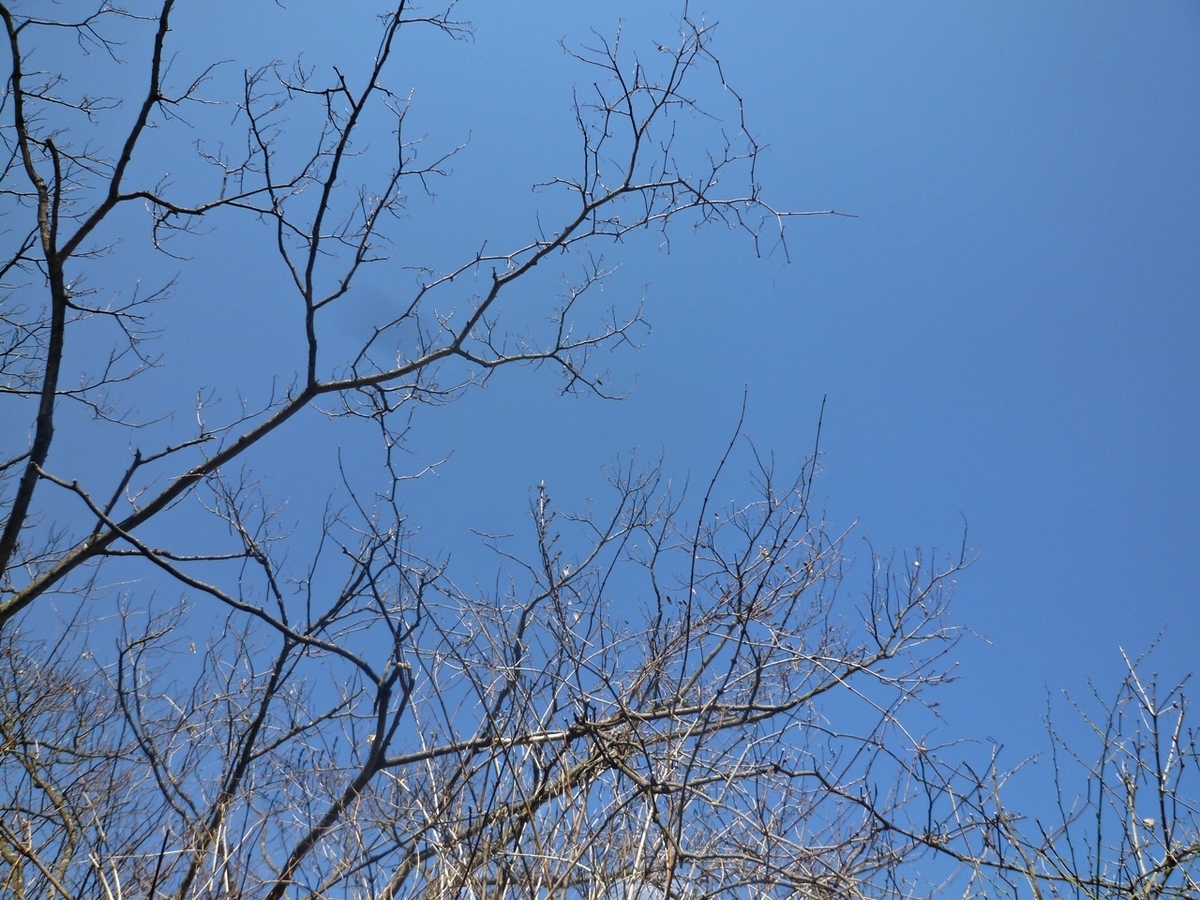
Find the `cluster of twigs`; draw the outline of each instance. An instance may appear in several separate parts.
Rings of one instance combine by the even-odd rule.
[[[956,632],[944,618],[950,585],[970,556],[873,565],[866,594],[848,597],[843,536],[830,535],[810,504],[816,453],[792,483],[755,455],[753,503],[716,508],[709,492],[691,512],[655,471],[616,470],[608,513],[558,513],[544,486],[534,499],[531,553],[495,543],[508,583],[491,591],[459,587],[444,563],[418,555],[399,504],[393,460],[413,404],[449,401],[502,366],[543,363],[562,373],[566,390],[607,394],[593,351],[628,340],[642,316],[587,307],[606,271],[595,246],[685,220],[780,236],[786,215],[761,200],[754,170],[759,151],[710,46],[711,28],[683,11],[673,43],[653,45],[652,66],[614,40],[573,53],[597,78],[575,101],[581,171],[543,184],[568,196],[564,218],[504,252],[474,251],[448,272],[427,270],[349,355],[336,356],[329,320],[357,290],[363,269],[387,259],[386,223],[405,208],[405,188],[443,174],[448,153],[421,160],[405,128],[409,98],[384,86],[402,31],[422,27],[462,37],[465,24],[397,2],[385,15],[366,77],[275,66],[248,70],[235,102],[243,152],[198,149],[216,184],[207,200],[180,200],[173,183],[140,181],[151,133],[161,148],[192,104],[203,103],[211,66],[172,82],[174,0],[143,13],[99,0],[84,15],[51,19],[38,4],[0,2],[10,64],[1,108],[0,400],[7,427],[0,450],[0,886],[13,898],[374,897],[417,898],[902,897],[933,889],[914,861],[949,864],[949,883],[1051,896],[1189,897],[1200,844],[1184,785],[1197,759],[1178,690],[1161,699],[1135,673],[1098,731],[1104,751],[1083,807],[1063,792],[1061,826],[1030,831],[1000,803],[1000,770],[951,767],[925,732],[924,692],[946,679]],[[165,252],[219,213],[270,230],[303,335],[296,377],[264,405],[212,423],[201,392],[194,426],[144,448],[138,419],[118,402],[125,385],[161,360],[147,351],[167,288],[104,304],[83,287],[87,272],[116,253],[126,210],[145,209],[151,242]],[[328,412],[376,421],[384,438],[383,484],[367,499],[345,482],[311,549],[287,533],[251,470],[264,441],[318,402]],[[132,453],[116,475],[57,470],[51,453],[77,403]],[[144,94],[117,99],[75,89],[67,71],[41,67],[42,54],[80,52],[116,63],[147,45]],[[565,294],[545,304],[540,332],[504,308],[513,286],[564,252],[584,266]],[[681,123],[705,116],[693,83],[708,74],[735,112],[717,144],[688,166]],[[370,184],[354,184],[347,173],[371,157],[359,137],[370,118],[389,118],[396,138]],[[106,333],[112,349],[90,376],[76,363]],[[117,592],[105,586],[102,572],[136,573],[141,586]]]

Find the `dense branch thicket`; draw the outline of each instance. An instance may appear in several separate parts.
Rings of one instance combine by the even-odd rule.
[[[366,73],[274,65],[246,70],[231,104],[239,140],[195,141],[187,119],[210,105],[215,67],[181,71],[174,0],[130,9],[94,5],[0,2],[9,62],[2,108],[0,315],[0,692],[0,886],[12,898],[387,897],[456,900],[492,898],[911,897],[948,888],[993,894],[1112,897],[1196,896],[1197,812],[1186,800],[1198,758],[1180,689],[1161,696],[1132,668],[1120,698],[1095,724],[1102,751],[1082,802],[1071,792],[1065,744],[1060,824],[1032,827],[1002,803],[999,767],[956,765],[930,739],[924,693],[946,679],[957,631],[945,619],[949,589],[970,553],[872,563],[865,591],[847,591],[843,535],[829,532],[811,504],[816,452],[793,481],[735,440],[706,494],[687,505],[655,468],[615,467],[610,502],[581,515],[556,509],[544,485],[533,495],[529,552],[494,541],[503,574],[492,590],[462,586],[442,558],[422,555],[401,510],[403,473],[396,459],[414,405],[447,402],[506,365],[552,366],[570,391],[607,393],[593,351],[628,340],[642,313],[595,310],[594,289],[607,274],[597,247],[683,224],[715,223],[779,241],[786,217],[759,196],[756,143],[710,46],[711,28],[684,9],[672,40],[637,51],[599,37],[573,54],[590,79],[575,100],[579,171],[546,180],[558,218],[501,250],[471,251],[445,272],[388,256],[387,225],[406,209],[407,191],[443,174],[448,154],[423,157],[405,129],[410,97],[386,86],[409,28],[460,38],[470,30],[450,14],[399,2],[384,12]],[[298,335],[294,370],[263,386],[270,400],[225,415],[197,382],[195,417],[146,422],[127,399],[133,381],[164,361],[148,351],[171,287],[101,295],[140,211],[146,240],[188,270],[188,249],[218,226],[268,230]],[[365,491],[339,472],[316,540],[288,527],[269,500],[265,437],[302,426],[312,406],[379,426],[379,482]],[[349,353],[330,322],[359,291],[365,268],[389,265],[419,274]],[[63,469],[55,454],[81,408],[91,416],[86,440],[130,451],[119,471]],[[565,258],[580,275],[526,321],[505,307],[517,284]],[[754,500],[731,506],[713,502],[717,476],[747,452]],[[706,90],[726,107],[715,145],[691,146],[690,125],[707,120]],[[141,92],[105,95],[93,72],[122,73],[138,70]],[[241,298],[212,297],[205,307],[237,328]],[[393,129],[385,152],[362,136],[381,119]],[[200,163],[206,177],[146,179],[146,172],[193,170]]]

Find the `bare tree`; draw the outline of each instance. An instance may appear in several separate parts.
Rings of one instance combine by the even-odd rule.
[[[901,867],[928,846],[911,819],[924,814],[925,795],[903,786],[910,764],[901,711],[938,677],[937,660],[954,639],[943,623],[942,579],[884,578],[861,603],[842,606],[834,596],[843,563],[838,545],[810,520],[795,485],[779,492],[765,471],[760,501],[713,516],[714,524],[683,535],[655,475],[615,477],[616,511],[603,521],[556,516],[544,491],[534,505],[539,561],[526,566],[512,557],[513,585],[498,597],[467,593],[402,551],[402,539],[367,526],[337,548],[351,556],[344,586],[313,621],[286,622],[287,597],[272,616],[244,600],[267,566],[246,577],[237,596],[206,590],[234,611],[208,645],[191,658],[182,606],[125,614],[116,659],[101,667],[79,657],[80,639],[49,647],[11,636],[6,647],[3,778],[8,807],[0,846],[11,867],[6,886],[15,894],[287,896],[703,896],[748,891],[786,896],[867,896],[908,893]],[[593,554],[569,572],[555,551],[559,522],[592,538]],[[856,730],[827,720],[820,702],[837,692],[857,700]],[[636,572],[649,604],[629,623],[613,585],[631,586]],[[838,621],[854,609],[863,617],[858,631]],[[346,648],[376,646],[375,660]]]
[[[544,486],[533,497],[530,552],[496,538],[502,577],[493,590],[461,586],[441,558],[421,556],[400,508],[398,449],[415,404],[449,401],[505,365],[554,366],[570,391],[607,392],[592,351],[627,339],[641,317],[588,306],[605,269],[595,248],[649,230],[716,222],[777,241],[786,216],[760,199],[754,168],[758,150],[710,47],[711,30],[684,11],[674,38],[643,58],[599,37],[573,55],[596,78],[576,101],[580,171],[547,181],[565,213],[508,251],[473,251],[447,272],[420,268],[414,286],[347,356],[334,357],[328,318],[353,296],[364,268],[386,260],[385,225],[405,208],[405,190],[442,174],[447,154],[424,158],[406,134],[407,98],[384,85],[400,33],[423,27],[453,38],[468,32],[448,11],[430,14],[401,1],[388,10],[366,75],[273,66],[246,71],[235,103],[242,144],[199,145],[212,193],[198,200],[144,173],[197,160],[183,118],[202,114],[214,68],[171,74],[173,0],[144,13],[103,2],[72,18],[49,18],[41,4],[0,3],[11,60],[3,110],[3,398],[6,418],[28,417],[28,435],[5,431],[0,546],[0,883],[12,897],[573,897],[595,900],[717,896],[912,897],[940,882],[911,863],[933,857],[972,872],[995,861],[975,845],[994,820],[967,813],[958,786],[981,797],[996,778],[946,769],[926,733],[925,690],[943,681],[956,632],[944,619],[949,585],[969,555],[872,563],[867,591],[849,596],[842,535],[830,534],[811,506],[816,451],[795,480],[779,481],[771,462],[733,443],[706,494],[689,508],[655,469],[614,468],[608,511],[558,512]],[[269,229],[303,335],[295,381],[225,419],[199,390],[194,429],[143,422],[121,398],[157,360],[147,349],[169,287],[106,303],[85,285],[107,272],[137,211],[154,246],[178,256],[210,220]],[[262,487],[260,443],[312,406],[379,426],[382,482],[364,492],[346,477],[311,546],[286,528]],[[77,476],[54,469],[55,434],[75,405],[93,415],[96,435],[134,448],[121,472]],[[109,65],[140,58],[145,86],[136,98],[75,89],[63,69],[43,65],[75,52]],[[505,311],[513,286],[565,254],[584,273],[541,309],[547,329]],[[703,78],[731,108],[716,145],[688,153],[688,125],[704,118]],[[720,507],[711,498],[728,461],[750,453],[755,501]],[[375,118],[390,119],[393,141],[383,162],[361,136]],[[88,366],[104,334],[112,351]]]
[[[1200,775],[1200,749],[1195,724],[1189,720],[1185,680],[1163,691],[1156,675],[1145,675],[1149,655],[1135,662],[1125,657],[1127,675],[1110,701],[1096,689],[1086,705],[1069,699],[1074,721],[1047,716],[1053,791],[1046,815],[1023,816],[1005,803],[1001,789],[1012,775],[994,768],[982,779],[972,773],[959,781],[965,787],[955,804],[958,844],[946,851],[968,864],[976,890],[993,897],[1082,898],[1089,900],[1162,900],[1200,895],[1200,807],[1194,782]]]

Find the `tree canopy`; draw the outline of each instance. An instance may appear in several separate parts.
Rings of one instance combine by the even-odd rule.
[[[404,485],[432,463],[405,455],[415,409],[451,403],[509,366],[546,368],[567,392],[615,396],[600,353],[641,339],[644,313],[603,300],[608,254],[635,240],[666,242],[698,226],[726,227],[782,254],[788,219],[837,212],[777,210],[757,182],[760,145],[715,54],[712,28],[684,5],[669,38],[630,48],[625,35],[596,33],[567,48],[583,79],[575,89],[576,168],[537,185],[546,204],[528,233],[467,248],[448,266],[409,258],[400,240],[411,197],[449,175],[456,149],[432,150],[409,129],[410,95],[392,76],[404,42],[468,37],[455,9],[383,8],[366,54],[347,65],[204,60],[170,0],[142,7],[0,4],[9,47],[3,121],[2,399],[7,428],[0,463],[0,858],[12,897],[655,897],[908,897],[946,890],[1000,896],[1190,897],[1200,842],[1190,784],[1198,759],[1181,689],[1162,691],[1133,664],[1116,700],[1089,714],[1100,744],[1094,757],[1057,740],[1064,777],[1057,822],[1022,819],[1003,800],[1008,773],[989,748],[937,743],[934,689],[950,678],[959,631],[947,614],[954,578],[973,560],[970,549],[873,559],[862,585],[849,582],[844,533],[825,523],[814,495],[820,444],[792,476],[735,432],[711,479],[684,490],[656,466],[624,461],[608,470],[609,496],[582,510],[557,507],[545,483],[533,489],[528,542],[483,535],[500,572],[491,584],[462,579],[449,558],[422,546],[404,507]],[[253,327],[250,344],[283,364],[232,401],[212,389],[240,366],[237,353],[205,345],[181,403],[139,388],[188,349],[170,306],[195,303],[230,336]],[[273,490],[283,461],[300,455],[317,418],[377,448],[373,471],[323,470],[328,500],[318,520],[293,520]],[[270,278],[271,296],[203,291],[226,264],[203,246],[228,239],[272,248],[247,279]],[[389,271],[390,292],[366,328],[347,334],[367,269]],[[726,503],[716,488],[733,459],[752,471],[741,501]],[[1070,761],[1084,762],[1082,801],[1068,787]],[[178,273],[155,283],[141,268],[165,261]],[[69,440],[88,446],[83,462],[56,453]]]

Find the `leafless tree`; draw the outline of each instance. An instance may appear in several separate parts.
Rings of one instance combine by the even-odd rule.
[[[385,86],[401,32],[422,27],[455,39],[469,32],[448,10],[430,13],[399,1],[381,17],[379,40],[366,74],[273,66],[246,71],[235,106],[243,143],[193,145],[186,118],[205,114],[216,68],[176,72],[171,0],[145,12],[101,1],[90,6],[0,2],[10,60],[0,128],[4,144],[1,386],[6,420],[28,425],[4,430],[0,502],[0,884],[11,897],[350,897],[459,898],[908,897],[968,872],[1044,874],[1023,857],[997,859],[988,841],[1013,820],[994,811],[995,770],[948,769],[929,738],[924,692],[945,679],[956,632],[944,619],[949,585],[970,554],[869,563],[869,582],[861,596],[845,588],[844,535],[829,532],[811,503],[816,452],[793,481],[735,439],[704,496],[686,501],[655,468],[614,467],[610,505],[581,513],[557,510],[543,485],[533,498],[528,553],[517,540],[491,539],[502,576],[491,589],[462,585],[440,557],[422,556],[400,508],[400,448],[413,406],[451,400],[504,365],[552,366],[569,391],[608,392],[592,351],[627,340],[642,318],[590,306],[605,269],[598,247],[681,223],[720,223],[777,242],[786,217],[759,197],[755,142],[710,47],[711,31],[684,8],[675,37],[643,56],[601,36],[573,55],[595,78],[575,101],[580,171],[546,181],[558,219],[505,251],[475,250],[445,272],[403,261],[415,284],[346,356],[330,335],[330,315],[352,299],[365,269],[387,259],[386,226],[406,208],[406,191],[443,174],[448,153],[422,157],[407,131],[408,97]],[[149,351],[170,286],[106,302],[90,286],[109,276],[139,215],[152,244],[181,261],[211,222],[269,229],[302,334],[295,380],[225,418],[199,390],[194,428],[144,421],[125,399],[135,379],[160,363]],[[312,408],[377,425],[382,445],[381,484],[365,491],[345,477],[312,543],[288,530],[263,485],[261,443]],[[77,407],[92,415],[89,437],[133,448],[118,472],[56,470],[52,448]],[[534,316],[518,320],[506,303],[515,285],[562,258],[582,273]],[[137,96],[75,87],[65,62],[72,55],[146,78]],[[749,459],[755,500],[719,506],[713,491],[733,459]],[[733,112],[698,156],[687,129],[706,117],[704,78]],[[177,185],[145,174],[199,162],[210,172]],[[393,127],[386,158],[362,135],[381,117]],[[1177,834],[1162,830],[1164,884],[1178,868]],[[1011,844],[1048,861],[1059,839],[1036,845],[1004,833]],[[239,316],[213,298],[212,315]],[[1127,846],[1145,855],[1140,831]]]
[[[267,560],[246,570],[233,595],[210,585],[199,590],[232,612],[193,657],[184,606],[124,612],[114,660],[97,666],[86,637],[45,646],[11,632],[5,650],[3,711],[6,887],[15,895],[242,896],[698,896],[750,892],[786,896],[870,896],[908,893],[902,865],[928,846],[911,817],[924,814],[925,795],[905,786],[911,758],[902,711],[939,677],[938,659],[954,639],[943,623],[943,579],[885,576],[859,604],[838,602],[841,550],[808,516],[800,487],[777,490],[766,470],[760,501],[712,517],[714,523],[685,534],[655,475],[615,475],[616,509],[602,521],[555,514],[544,490],[535,500],[536,563],[510,556],[512,584],[499,596],[468,593],[403,551],[403,537],[365,524],[329,523],[346,581],[311,618],[288,613],[317,599],[305,590],[268,611],[247,600],[256,585],[271,581]],[[569,571],[554,546],[573,530],[590,539],[593,553]],[[855,725],[835,724],[821,711],[823,699],[841,693],[844,714]],[[648,600],[634,610],[612,595],[633,589]]]
[[[1080,898],[1087,900],[1182,900],[1200,895],[1200,812],[1195,783],[1200,774],[1200,750],[1195,723],[1189,719],[1185,680],[1163,691],[1156,675],[1145,675],[1150,655],[1134,662],[1125,656],[1127,674],[1111,701],[1095,688],[1088,704],[1071,701],[1072,718],[1046,717],[1051,749],[1046,755],[1053,779],[1052,814],[1024,817],[1007,806],[1001,789],[1007,778],[994,769],[984,778],[967,778],[979,787],[963,792],[957,803],[957,833],[965,840],[949,851],[970,866],[977,891],[991,897]]]

